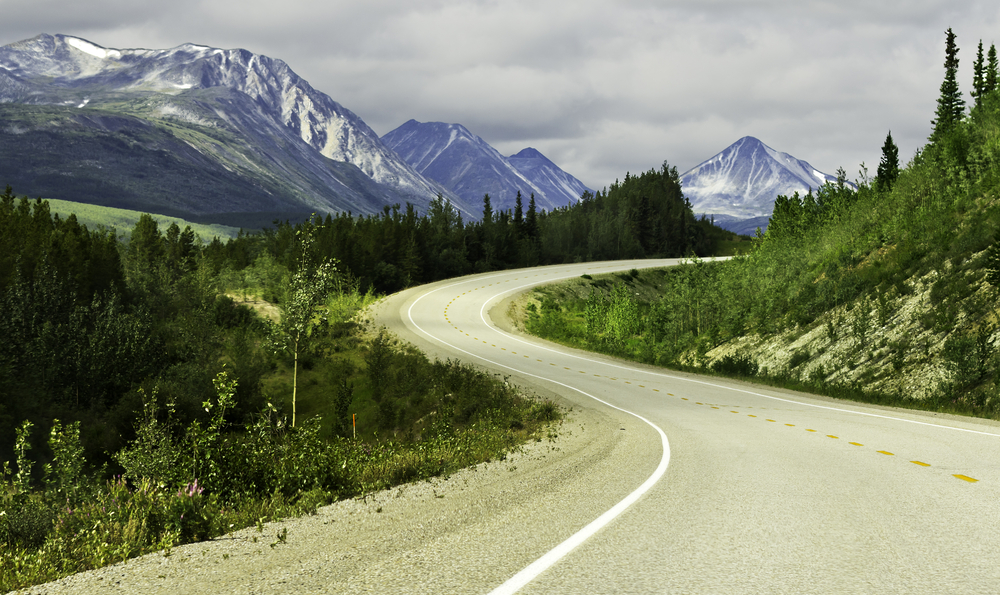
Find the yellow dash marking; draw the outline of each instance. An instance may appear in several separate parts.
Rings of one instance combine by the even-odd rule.
[[[816,432],[816,430],[812,429],[808,429],[805,431],[810,432]]]
[[[929,467],[932,465],[919,461],[909,461],[912,463],[921,466],[925,467]]]
[[[528,356],[526,355],[522,356],[525,358],[528,358]]]
[[[701,402],[696,402],[696,404],[703,405],[703,403]]]
[[[834,439],[840,439],[837,436],[833,435],[827,435],[827,437]]]
[[[506,351],[506,349],[505,348],[501,348],[501,349]]]
[[[639,385],[639,387],[644,388],[646,387],[643,385]]]
[[[682,400],[690,400],[687,398],[682,398]]]
[[[710,408],[715,409],[717,410],[721,408],[717,407],[714,406]]]
[[[555,364],[554,363],[550,363],[551,366],[555,366]]]
[[[794,427],[794,424],[790,424],[786,423],[785,425],[789,427]]]
[[[666,393],[670,396],[676,396],[671,393]]]
[[[659,389],[653,389],[655,393],[656,392],[660,392]]]
[[[535,361],[541,362],[544,360],[538,359]]]
[[[512,350],[512,354],[517,354],[517,352],[513,352]]]
[[[580,373],[586,373],[586,372],[582,370],[580,371],[578,372]]]
[[[496,346],[495,344],[491,344],[492,347],[496,347]],[[501,349],[503,349],[502,347]]]
[[[861,443],[853,442],[849,442],[849,444],[857,446],[863,446],[863,444]]]
[[[734,413],[740,413],[737,411],[732,411],[732,410],[729,412]]]
[[[978,482],[979,480],[960,474],[954,474],[953,476],[961,480],[972,483]]]
[[[749,417],[755,418],[757,417],[756,415],[748,414]]]
[[[880,450],[881,451],[877,451],[878,453],[890,456],[894,456],[894,453],[889,452]]]
[[[775,422],[777,421],[772,419],[768,419],[766,421],[771,422]]]
[[[568,367],[564,367],[564,369],[569,370],[570,370],[572,369]]]

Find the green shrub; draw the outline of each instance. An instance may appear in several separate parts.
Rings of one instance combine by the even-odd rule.
[[[746,377],[752,377],[757,375],[758,371],[758,364],[752,357],[747,354],[741,353],[735,354],[728,354],[714,361],[711,365],[711,369],[717,373],[733,376]]]

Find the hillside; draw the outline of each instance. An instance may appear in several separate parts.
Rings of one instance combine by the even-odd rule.
[[[934,132],[930,141],[897,176],[888,166],[877,178],[860,180],[857,189],[847,185],[826,185],[812,197],[780,197],[767,233],[746,253],[728,262],[713,264],[698,261],[674,270],[587,281],[582,289],[552,288],[536,295],[536,313],[528,322],[529,330],[582,347],[614,353],[651,363],[759,378],[841,396],[997,417],[1000,413],[1000,366],[997,299],[1000,267],[1000,95],[995,89],[966,117]],[[649,297],[616,290],[618,286],[653,288]]]
[[[70,35],[42,35],[0,48],[0,180],[29,195],[91,203],[242,226],[264,226],[276,217],[302,219],[312,212],[380,213],[385,206],[410,202],[423,210],[438,193],[456,200],[456,207],[466,215],[473,213],[446,189],[424,178],[392,152],[359,117],[302,79],[283,61],[241,50],[226,50],[188,44],[167,50],[109,49]]]

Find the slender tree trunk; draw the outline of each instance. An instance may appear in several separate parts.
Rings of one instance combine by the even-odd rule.
[[[293,382],[293,396],[292,403],[293,413],[291,426],[295,428],[296,416],[296,408],[297,386],[297,370],[298,350],[299,342],[295,339],[294,348]]]

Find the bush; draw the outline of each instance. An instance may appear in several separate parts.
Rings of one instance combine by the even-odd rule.
[[[744,377],[752,377],[757,375],[758,371],[758,364],[747,354],[740,353],[736,354],[728,354],[719,359],[714,361],[711,365],[711,369],[718,373],[726,375]]]

